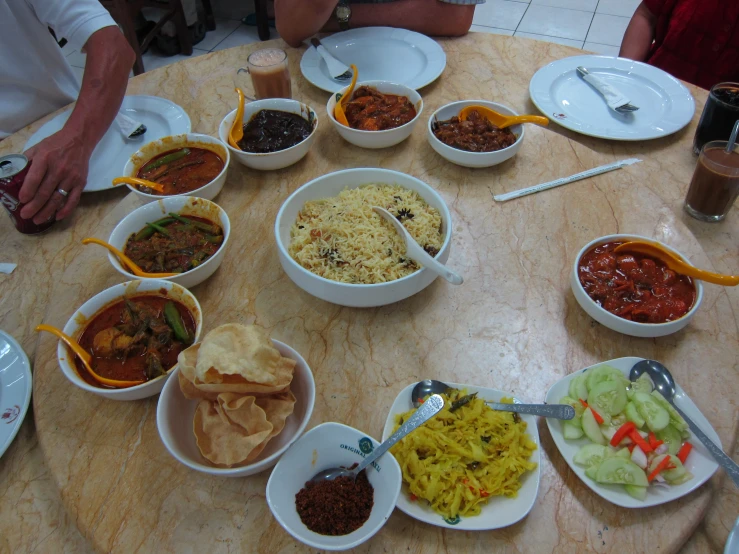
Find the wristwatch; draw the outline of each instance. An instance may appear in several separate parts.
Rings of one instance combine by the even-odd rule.
[[[349,29],[349,22],[351,17],[352,11],[350,6],[347,0],[339,0],[335,10],[335,15],[338,21],[340,30],[345,31]]]

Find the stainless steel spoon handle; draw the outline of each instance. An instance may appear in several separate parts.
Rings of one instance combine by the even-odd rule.
[[[485,402],[496,410],[507,411],[559,419],[564,420],[572,420],[575,416],[575,411],[572,406],[564,404],[513,404],[490,402]]]
[[[360,465],[352,471],[356,475],[381,456],[401,439],[419,427],[444,408],[444,400],[440,395],[434,394],[426,400],[420,408],[394,433],[359,464]]]
[[[727,455],[672,401],[669,402],[687,423],[693,434],[704,444],[718,464],[723,468],[733,481],[735,486],[739,487],[739,465],[736,463]]]

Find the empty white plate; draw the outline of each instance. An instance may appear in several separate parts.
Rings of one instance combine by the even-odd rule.
[[[537,447],[529,460],[538,464],[535,470],[525,473],[521,478],[521,486],[516,497],[492,496],[487,504],[483,506],[479,515],[459,518],[452,522],[448,521],[429,507],[421,502],[410,500],[407,486],[404,482],[396,504],[399,509],[415,519],[437,526],[464,531],[478,531],[496,529],[511,525],[523,519],[532,509],[538,492],[541,470],[541,449],[537,425],[536,416],[520,414],[521,418],[527,423],[527,432]],[[386,420],[382,440],[385,441],[393,432],[397,415],[412,409],[411,391],[417,383],[413,383],[402,390],[396,398]],[[478,397],[490,401],[499,401],[505,397],[512,397],[512,394],[500,390],[455,383],[447,383],[451,388],[466,389],[468,393],[478,393]]]
[[[114,121],[106,133],[93,151],[89,166],[88,180],[84,192],[98,191],[113,188],[112,180],[122,175],[123,169],[130,156],[147,143],[166,136],[191,132],[191,121],[184,109],[170,101],[156,96],[135,95],[124,97],[120,111],[129,117],[145,124],[148,130],[142,135],[132,140],[126,140]],[[58,115],[38,129],[29,139],[24,148],[26,150],[37,143],[62,129],[71,113],[71,109]]]
[[[564,127],[583,134],[600,138],[628,141],[647,140],[666,136],[680,130],[690,122],[695,112],[695,103],[689,91],[678,80],[662,70],[647,64],[626,59],[592,55],[586,55],[560,59],[543,67],[531,78],[529,90],[532,101],[543,114]],[[619,90],[630,99],[630,103],[640,107],[638,111],[628,114],[619,114],[609,108],[601,94],[576,74],[577,66],[582,66]]]
[[[605,485],[597,483],[586,476],[584,468],[573,463],[573,457],[580,447],[592,443],[586,438],[575,440],[565,440],[562,433],[562,425],[560,421],[548,418],[547,425],[557,447],[567,463],[573,471],[588,487],[605,500],[626,508],[642,508],[662,504],[679,498],[691,492],[707,481],[719,467],[703,444],[691,434],[689,441],[693,446],[684,467],[695,476],[690,481],[676,486],[662,487],[650,486],[644,502],[629,496],[622,485]],[[560,398],[568,395],[570,380],[594,367],[606,364],[619,370],[628,378],[631,368],[644,358],[634,357],[625,357],[600,363],[571,374],[558,381],[549,389],[545,401],[549,404],[559,403]],[[678,383],[676,387],[675,404],[697,425],[703,430],[714,443],[721,447],[720,439],[711,425],[692,401]]]
[[[31,367],[27,356],[19,344],[7,333],[0,331],[0,457],[3,455],[15,437],[24,419],[30,402],[32,387]]]
[[[440,76],[446,65],[446,55],[439,44],[427,36],[408,30],[385,27],[368,27],[341,32],[322,38],[321,42],[329,53],[348,66],[352,64],[356,65],[359,73],[359,81],[384,80],[402,84],[414,89],[418,89],[432,82]],[[329,92],[336,92],[348,85],[349,81],[338,81],[332,78],[328,71],[326,64],[315,48],[311,46],[304,52],[300,65],[303,76],[317,87]]]

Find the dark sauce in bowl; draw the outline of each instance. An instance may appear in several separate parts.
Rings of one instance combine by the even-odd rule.
[[[243,127],[244,137],[237,143],[244,152],[257,153],[270,153],[284,150],[296,145],[306,139],[311,133],[313,129],[313,124],[298,114],[275,110],[259,110]]]

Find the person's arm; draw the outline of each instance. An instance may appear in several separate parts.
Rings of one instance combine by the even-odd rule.
[[[351,4],[352,14],[350,22],[351,27],[384,26],[400,27],[432,36],[460,36],[467,33],[472,23],[475,6],[452,4],[437,0],[399,0],[394,2],[374,4]],[[302,41],[320,31],[339,31],[338,24],[333,16],[338,0],[314,0],[310,2],[303,0],[275,0],[275,15],[277,31],[288,44],[294,47],[300,46]]]
[[[643,1],[638,7],[633,16],[625,32],[619,54],[619,56],[637,61],[646,61],[655,35],[656,17],[647,7]]]
[[[118,28],[110,25],[101,29],[92,34],[84,46],[87,56],[80,94],[71,116],[62,129],[25,152],[32,164],[19,195],[19,200],[27,205],[21,210],[21,216],[27,219],[33,217],[33,221],[38,224],[48,220],[56,214],[57,221],[63,219],[71,213],[78,203],[87,179],[89,161],[93,150],[113,121],[124,96],[130,71],[135,59],[134,52]],[[57,192],[59,188],[68,193],[66,198]]]

